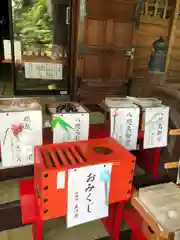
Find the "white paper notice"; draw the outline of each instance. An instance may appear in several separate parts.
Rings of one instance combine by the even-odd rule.
[[[58,80],[62,80],[63,78],[63,65],[58,63],[41,63],[33,62],[29,63],[27,62],[23,65],[25,65],[25,78],[34,79],[47,79]]]
[[[4,52],[4,53],[5,60],[10,60],[12,59],[11,46],[11,41],[9,40],[3,40]],[[21,61],[22,58],[21,53],[21,42],[19,41],[14,41],[14,50],[15,60],[17,61]]]
[[[144,137],[144,141],[143,145],[144,149],[160,147],[164,147],[167,146],[168,131],[169,113],[169,107],[163,106],[160,107],[148,108],[147,108],[145,112],[145,120]]]
[[[100,164],[98,165],[90,166],[74,169],[69,170],[68,175],[68,190],[67,223],[67,228],[72,227],[84,223],[98,219],[103,218],[108,216],[108,208],[109,190],[110,178],[111,174],[112,164]],[[104,173],[108,174],[109,178],[105,177],[104,179]]]
[[[61,171],[57,173],[57,189],[64,189],[65,185],[65,180],[66,172],[65,171]]]
[[[140,109],[138,108],[116,108],[118,109],[111,108],[110,112],[111,126],[111,137],[115,138],[119,143],[127,149],[129,150],[133,150],[137,149],[138,130],[139,126],[139,121]]]

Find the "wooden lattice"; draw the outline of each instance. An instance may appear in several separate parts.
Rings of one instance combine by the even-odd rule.
[[[142,12],[141,13],[142,15],[147,16],[155,17],[155,16],[166,19],[171,17],[172,7],[168,0],[143,0]]]

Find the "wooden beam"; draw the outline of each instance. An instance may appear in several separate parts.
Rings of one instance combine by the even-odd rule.
[[[180,135],[180,129],[170,129],[169,131],[169,135]]]
[[[167,72],[170,64],[171,57],[174,41],[176,33],[176,27],[179,13],[180,1],[180,0],[176,0],[176,2],[173,16],[172,23],[169,35],[169,39],[167,40],[169,40],[168,49],[167,55],[165,68],[165,72]]]
[[[165,169],[172,169],[180,167],[180,162],[167,162],[169,163],[165,163],[164,166]]]

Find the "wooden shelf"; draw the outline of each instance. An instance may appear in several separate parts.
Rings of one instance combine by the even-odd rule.
[[[22,61],[16,61],[16,63],[20,63],[21,64],[27,62],[35,62],[50,63],[60,63],[65,64],[66,60],[66,58],[62,58],[57,60],[55,59],[49,58],[51,57],[41,56],[22,56]],[[8,60],[3,60],[2,63],[12,63],[12,60],[10,59]]]

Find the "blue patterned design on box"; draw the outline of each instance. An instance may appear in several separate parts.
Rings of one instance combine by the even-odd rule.
[[[110,182],[110,174],[108,170],[103,170],[100,175],[100,180],[108,183]]]

